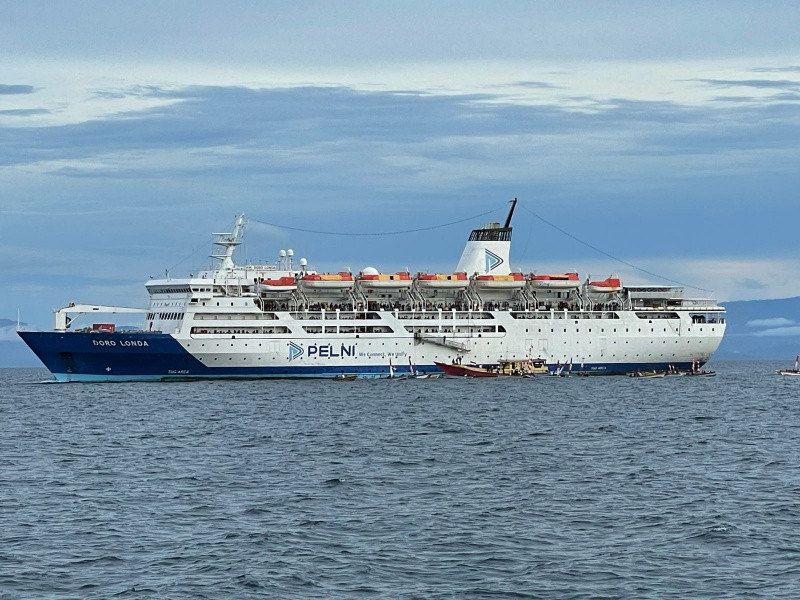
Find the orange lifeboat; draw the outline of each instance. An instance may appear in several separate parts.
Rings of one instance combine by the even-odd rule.
[[[572,289],[577,289],[580,285],[578,273],[566,273],[562,274],[555,274],[539,275],[531,274],[529,279],[531,287],[539,289],[565,290]]]
[[[466,272],[459,272],[450,274],[436,274],[418,273],[416,278],[418,286],[423,289],[464,289],[468,286],[469,282]]]
[[[258,286],[258,291],[265,293],[269,293],[286,292],[295,290],[297,286],[294,278],[289,276],[285,276],[274,279],[264,279],[259,282]]]
[[[479,275],[474,278],[474,287],[479,290],[510,290],[521,289],[525,284],[525,276],[521,273],[512,273],[508,275]]]
[[[368,289],[397,290],[410,288],[412,284],[412,279],[410,273],[406,272],[398,272],[394,274],[379,273],[374,268],[367,268],[359,274],[358,280],[363,288]]]
[[[588,291],[595,293],[615,293],[622,290],[620,278],[611,276],[606,279],[601,281],[593,281],[588,283]]]
[[[352,273],[348,272],[341,272],[337,274],[307,274],[301,278],[303,286],[312,290],[340,290],[352,288],[355,282]]]

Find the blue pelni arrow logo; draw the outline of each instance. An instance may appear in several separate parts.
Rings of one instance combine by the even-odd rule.
[[[493,270],[504,262],[502,258],[485,248],[485,269],[487,272]]]
[[[289,342],[289,352],[288,356],[289,362],[303,355],[305,350],[300,346],[292,342]]]

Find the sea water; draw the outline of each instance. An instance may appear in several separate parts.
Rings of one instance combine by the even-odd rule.
[[[800,379],[774,375],[780,363],[712,363],[718,377],[646,379],[619,377],[573,378],[314,381],[209,381],[170,383],[48,384],[45,370],[0,370],[0,598],[800,598]]]

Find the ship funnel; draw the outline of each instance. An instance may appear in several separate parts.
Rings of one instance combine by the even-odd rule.
[[[472,231],[467,242],[456,270],[458,272],[465,272],[469,275],[478,274],[508,275],[511,271],[509,263],[510,259],[510,245],[512,229],[510,223],[516,203],[515,198],[503,228],[499,223],[490,223]]]

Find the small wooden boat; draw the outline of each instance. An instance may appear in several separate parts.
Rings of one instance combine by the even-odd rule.
[[[693,377],[711,377],[716,376],[716,371],[707,371],[703,370],[699,371],[690,372],[686,373],[686,376]]]
[[[333,377],[334,382],[335,381],[351,381],[356,380],[358,376],[355,374],[339,374]]]
[[[467,365],[440,363],[442,362],[434,362],[435,365],[447,375],[461,377],[498,377],[498,373],[489,370],[482,367]]]
[[[537,374],[548,374],[548,368],[546,367],[544,359],[536,358],[538,359],[501,359],[498,363],[498,371],[500,376],[533,376]]]
[[[629,377],[640,378],[662,378],[666,376],[666,372],[648,371],[637,371],[628,374]]]

